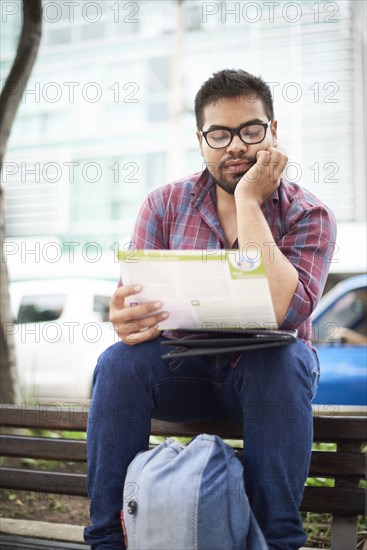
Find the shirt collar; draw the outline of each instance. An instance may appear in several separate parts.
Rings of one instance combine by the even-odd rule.
[[[215,185],[213,179],[207,168],[206,168],[199,177],[190,193],[192,198],[191,201],[191,205],[197,207],[201,204],[208,192],[210,192],[213,202],[216,202]]]

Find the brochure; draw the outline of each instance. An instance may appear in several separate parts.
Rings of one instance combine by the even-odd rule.
[[[275,316],[268,283],[258,249],[248,247],[245,256],[237,250],[137,250],[119,251],[118,256],[123,284],[138,284],[144,287],[142,291],[128,298],[128,302],[131,306],[148,301],[161,301],[163,305],[162,310],[169,312],[169,318],[159,323],[159,329],[170,330],[184,329],[206,331],[239,331],[249,329],[277,329]]]

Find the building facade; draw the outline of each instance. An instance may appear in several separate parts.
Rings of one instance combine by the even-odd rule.
[[[204,169],[196,141],[193,102],[197,89],[214,71],[224,68],[242,68],[260,76],[269,83],[273,91],[275,111],[279,126],[279,146],[288,153],[287,177],[315,193],[333,209],[339,222],[362,222],[366,216],[365,106],[364,3],[345,0],[330,2],[299,1],[211,2],[188,0],[80,1],[44,0],[43,33],[38,59],[25,90],[9,142],[2,175],[6,198],[7,239],[53,239],[61,242],[98,243],[103,248],[127,243],[140,204],[149,191],[174,179]],[[1,4],[1,80],[5,81],[15,54],[21,22],[21,7],[18,1],[3,0]]]

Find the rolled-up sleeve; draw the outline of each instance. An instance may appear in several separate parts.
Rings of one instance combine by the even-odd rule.
[[[284,319],[280,327],[284,329],[297,328],[306,321],[315,308],[322,294],[333,257],[336,240],[336,224],[334,214],[325,206],[317,205],[296,214],[291,220],[289,232],[285,234],[277,244],[284,255],[298,271],[298,283]]]

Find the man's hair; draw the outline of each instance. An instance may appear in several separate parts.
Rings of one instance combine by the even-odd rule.
[[[206,81],[202,85],[195,97],[195,114],[197,127],[200,131],[203,125],[203,111],[205,106],[216,101],[227,98],[238,98],[246,96],[253,101],[261,100],[266,113],[270,120],[274,119],[273,101],[270,88],[262,79],[240,69],[225,69],[215,73]]]

